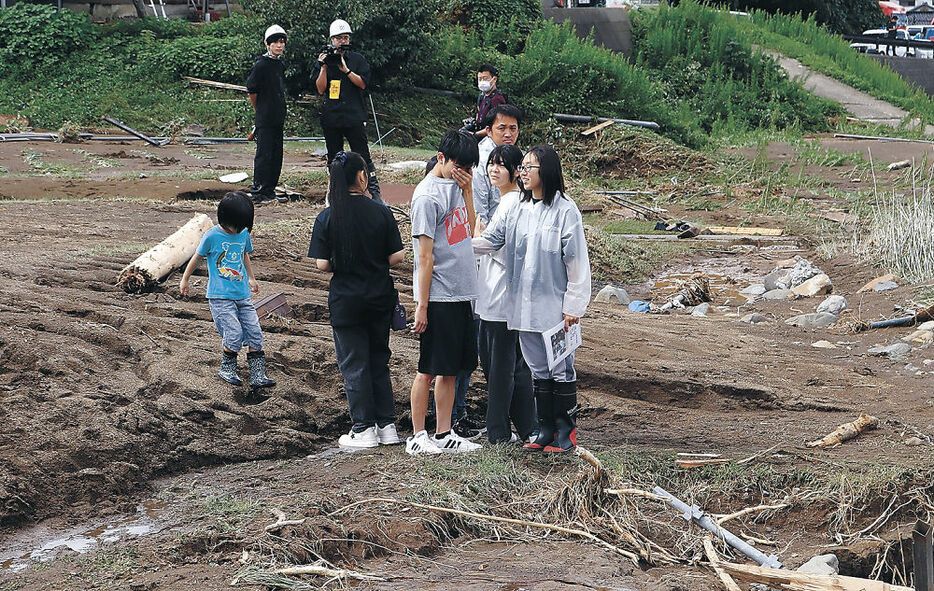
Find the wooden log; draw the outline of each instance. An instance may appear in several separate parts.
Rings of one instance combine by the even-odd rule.
[[[117,286],[129,293],[141,293],[149,289],[173,270],[187,263],[195,253],[203,234],[214,225],[206,214],[198,214],[174,233],[144,253],[122,270],[117,279]]]
[[[783,233],[783,229],[775,228],[741,227],[727,226],[708,226],[705,229],[716,235],[751,235],[774,236],[781,236]]]
[[[723,585],[727,591],[741,591],[740,587],[736,584],[732,577],[721,568],[721,562],[713,546],[711,537],[706,536],[703,541],[704,550],[709,562]]]
[[[190,83],[220,89],[232,90],[242,92],[247,92],[246,86],[236,85],[203,79],[187,76],[183,77]]]
[[[601,130],[614,124],[615,122],[611,120],[607,120],[594,126],[587,129],[581,132],[581,136],[589,136]]]
[[[781,569],[775,569],[757,566],[724,562],[720,562],[719,566],[725,571],[736,578],[751,583],[761,583],[779,588],[788,589],[822,591],[913,591],[912,588],[890,584],[880,581],[837,575],[816,575]]]
[[[875,417],[862,413],[855,421],[839,425],[835,430],[821,439],[805,443],[806,447],[826,447],[840,444],[855,437],[865,430],[874,428],[878,426],[879,420]]]

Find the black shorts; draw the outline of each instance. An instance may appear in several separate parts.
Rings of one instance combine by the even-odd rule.
[[[420,336],[418,372],[435,376],[455,376],[462,371],[473,371],[477,365],[477,343],[476,328],[470,301],[461,302],[429,302],[427,312],[427,329]]]

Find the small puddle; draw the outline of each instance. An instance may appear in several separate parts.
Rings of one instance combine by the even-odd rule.
[[[48,562],[65,549],[80,554],[84,554],[104,544],[112,543],[125,539],[140,537],[156,531],[156,518],[167,505],[160,501],[147,501],[138,506],[136,514],[90,528],[86,526],[62,532],[53,530],[40,524],[19,533],[10,542],[10,546],[0,551],[0,572],[19,572],[25,569],[33,562]]]
[[[750,285],[751,281],[747,278],[739,278],[734,275],[721,273],[702,271],[708,280],[713,304],[718,305],[735,305],[746,302],[747,298],[740,292]],[[679,292],[683,284],[691,279],[698,271],[694,270],[688,271],[681,270],[663,273],[655,279],[652,291],[657,300],[653,297],[653,301],[662,302],[667,302]]]

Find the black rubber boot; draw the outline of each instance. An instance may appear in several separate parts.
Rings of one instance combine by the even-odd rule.
[[[367,190],[373,200],[379,203],[384,203],[381,197],[381,192],[376,174],[376,166],[371,162],[368,166],[368,179]]]
[[[534,441],[524,445],[527,450],[541,451],[554,442],[556,426],[554,419],[554,396],[555,380],[533,379],[533,394],[536,401],[538,415],[539,435]]]
[[[264,351],[252,351],[247,353],[247,359],[250,372],[250,385],[254,388],[258,388],[271,387],[276,385],[275,381],[269,378],[266,374],[266,360]]]
[[[244,384],[237,374],[237,355],[238,354],[224,350],[222,360],[218,374],[221,379],[230,384],[236,386],[241,386]]]
[[[557,382],[555,386],[554,405],[553,409],[557,431],[555,441],[545,448],[545,452],[554,453],[571,451],[577,444],[576,419],[570,412],[577,406],[577,396],[576,381],[573,382]]]

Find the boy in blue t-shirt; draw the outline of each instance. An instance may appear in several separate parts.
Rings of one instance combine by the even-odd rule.
[[[251,388],[272,387],[277,383],[266,376],[266,359],[262,349],[263,339],[257,313],[250,297],[250,292],[258,293],[259,289],[255,279],[249,255],[253,250],[250,234],[254,218],[254,205],[246,193],[239,191],[228,193],[218,204],[217,216],[218,224],[206,232],[185,270],[179,287],[183,296],[190,295],[189,279],[202,257],[207,259],[209,278],[206,295],[216,327],[222,338],[223,356],[219,373],[220,378],[236,387],[243,383],[237,374],[237,354],[245,344],[249,350],[247,355]]]

